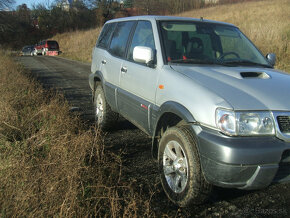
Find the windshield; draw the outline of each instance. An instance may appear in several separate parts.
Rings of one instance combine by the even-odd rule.
[[[166,60],[170,63],[185,63],[208,64],[218,64],[234,66],[239,65],[260,65],[266,67],[270,67],[269,63],[250,41],[242,34],[238,28],[231,26],[219,24],[214,24],[198,22],[178,21],[164,21],[160,23],[161,32]]]
[[[53,46],[58,47],[58,43],[55,41],[47,41],[47,43],[49,46]]]

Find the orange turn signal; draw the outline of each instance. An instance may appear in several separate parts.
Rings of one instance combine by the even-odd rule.
[[[159,89],[164,89],[164,85],[159,85]]]

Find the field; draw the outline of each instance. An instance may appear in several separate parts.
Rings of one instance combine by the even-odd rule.
[[[20,65],[15,63],[10,54],[0,50],[0,200],[0,217],[7,217],[149,217],[164,217],[209,216],[235,215],[240,216],[245,214],[229,214],[231,210],[235,212],[240,209],[249,208],[252,204],[261,209],[271,207],[278,211],[289,204],[289,186],[272,186],[266,190],[254,192],[224,191],[218,191],[225,199],[211,202],[206,205],[188,209],[175,208],[166,198],[159,183],[138,183],[138,180],[130,181],[125,178],[123,174],[124,166],[122,154],[118,151],[114,152],[104,145],[104,138],[94,126],[86,126],[77,115],[69,112],[69,104],[62,95],[46,90]],[[196,17],[202,17],[236,24],[258,47],[265,54],[273,51],[278,57],[277,68],[290,72],[290,53],[289,49],[290,35],[290,0],[265,0],[219,6],[187,12],[179,16]],[[92,30],[71,32],[57,35],[53,38],[58,40],[63,52],[62,56],[85,62],[90,62],[91,53],[101,28],[97,28]],[[136,136],[132,135],[132,143],[136,143]]]
[[[208,8],[195,10],[177,15],[178,16],[191,17],[209,19],[232,23],[238,26],[256,45],[263,53],[265,55],[272,52],[276,53],[277,57],[276,68],[290,72],[290,12],[290,0],[262,0],[260,1],[256,1],[232,4],[228,5],[220,5]],[[90,62],[92,50],[96,42],[100,29],[100,28],[90,30],[72,32],[57,35],[53,38],[59,41],[61,50],[63,51],[62,56],[85,62]]]
[[[68,33],[58,34],[52,38],[56,40],[59,42],[60,49],[63,53],[61,55],[68,58],[84,62],[91,62],[91,58],[92,50],[95,44],[101,29],[102,28],[96,28],[98,29],[93,29],[85,31],[67,32]]]
[[[121,167],[120,157],[105,149],[102,136],[94,126],[86,127],[76,114],[69,113],[69,104],[62,96],[51,91],[46,90],[32,77],[30,72],[24,69],[20,64],[16,64],[10,54],[0,50],[0,151],[0,217],[80,217],[95,216],[104,217],[109,215],[113,217],[127,216],[131,218],[135,214],[143,214],[147,211],[150,212],[148,200],[138,193],[134,192],[130,185],[125,183],[119,183],[121,174]]]
[[[53,215],[70,216],[76,212],[76,198],[80,194],[79,187],[81,183],[81,171],[88,169],[84,164],[84,159],[87,154],[87,150],[92,149],[98,144],[92,141],[90,134],[81,130],[80,122],[75,118],[70,118],[68,111],[68,104],[59,96],[44,91],[41,86],[34,81],[20,65],[16,64],[8,54],[0,50],[0,57],[1,61],[0,70],[0,167],[0,217],[7,217],[15,216],[20,217],[30,216],[39,217]],[[85,138],[89,141],[81,147],[76,146]]]

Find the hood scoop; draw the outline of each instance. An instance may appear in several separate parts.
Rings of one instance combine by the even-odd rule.
[[[247,79],[269,79],[270,77],[267,73],[263,72],[241,72],[240,74],[242,78]]]

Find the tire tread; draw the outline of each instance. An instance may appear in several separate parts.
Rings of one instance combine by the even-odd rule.
[[[162,137],[160,142],[160,146],[163,146],[164,140],[166,144],[167,137],[171,137],[174,136],[179,138],[183,145],[186,150],[186,155],[188,159],[188,162],[192,162],[193,169],[190,170],[190,178],[193,178],[189,182],[188,186],[183,194],[176,194],[171,191],[169,187],[167,187],[166,181],[163,181],[163,174],[162,155],[159,150],[158,158],[159,156],[159,165],[161,176],[161,182],[166,194],[171,201],[181,207],[186,207],[193,204],[201,204],[207,201],[212,191],[212,185],[207,182],[204,177],[201,166],[199,154],[197,148],[197,141],[195,137],[189,127],[185,125],[181,126],[177,126],[167,129]]]
[[[96,108],[95,103],[96,105],[96,99],[99,93],[101,95],[103,99],[103,106],[104,110],[103,119],[102,123],[99,124],[99,128],[102,130],[108,130],[114,127],[114,125],[116,125],[119,115],[119,114],[113,111],[108,103],[107,103],[103,89],[101,85],[97,85],[97,87],[95,90],[95,96],[94,105]],[[96,115],[95,113],[96,121],[97,119]]]

